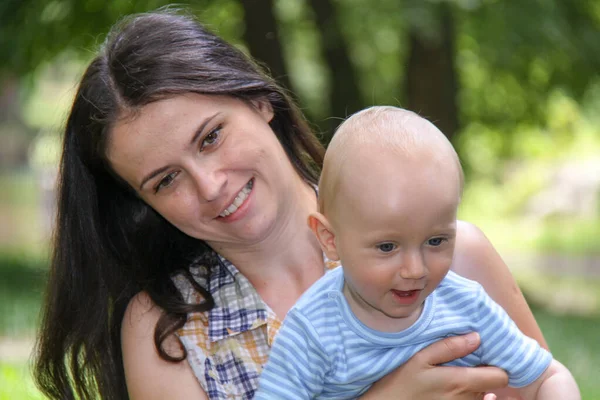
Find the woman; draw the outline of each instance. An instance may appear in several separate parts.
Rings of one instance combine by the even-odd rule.
[[[206,31],[191,18],[166,12],[131,17],[115,28],[82,79],[67,122],[62,155],[57,229],[52,266],[39,337],[35,373],[39,387],[51,398],[105,398],[110,399],[251,398],[271,342],[285,314],[304,291],[325,272],[327,264],[305,220],[316,207],[315,187],[324,152],[298,110],[282,90],[238,50]],[[471,353],[478,345],[477,334],[443,341],[427,348],[394,373],[376,383],[364,397],[471,399],[485,391],[506,385],[506,374],[495,368],[460,369],[432,366]],[[545,344],[534,319],[510,273],[489,242],[477,228],[463,222],[459,226],[454,270],[481,283],[525,333]]]

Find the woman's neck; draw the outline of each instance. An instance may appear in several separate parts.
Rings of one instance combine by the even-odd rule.
[[[308,216],[317,209],[316,193],[311,185],[302,182],[298,187],[298,195],[294,204],[289,204],[288,211],[267,237],[259,243],[241,248],[223,248],[219,250],[220,254],[234,264],[238,269],[253,285],[263,300],[275,313],[282,320],[289,310],[302,294],[318,279],[324,274],[323,254],[319,244],[308,225]]]
[[[294,291],[293,286],[301,293],[323,274],[323,258],[321,249],[307,222],[309,214],[317,210],[316,194],[313,186],[302,181],[297,185],[298,195],[294,197],[296,204],[289,204],[288,211],[277,223],[271,232],[260,242],[249,246],[219,249],[219,253],[233,263],[256,288],[261,294],[276,290],[280,291],[282,287]]]

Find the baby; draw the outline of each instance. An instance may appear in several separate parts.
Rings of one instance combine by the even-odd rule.
[[[473,354],[449,363],[458,366],[494,365],[503,369],[509,374],[509,386],[519,388],[520,395],[526,399],[580,399],[578,388],[571,374],[534,340],[522,334],[500,306],[493,302],[478,283],[465,279],[450,271],[456,238],[456,216],[463,185],[463,174],[457,154],[447,139],[434,125],[412,112],[392,107],[373,107],[355,114],[341,125],[329,146],[319,187],[319,213],[309,216],[309,224],[316,235],[326,256],[332,260],[341,260],[342,266],[328,273],[311,287],[289,312],[276,338],[267,364],[263,372],[255,399],[351,399],[361,395],[375,382],[397,368],[421,349],[447,336],[478,332],[481,338],[481,345]]]

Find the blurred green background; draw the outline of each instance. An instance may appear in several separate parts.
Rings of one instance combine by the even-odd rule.
[[[505,258],[527,297],[555,357],[569,367],[579,383],[584,399],[600,399],[600,216],[600,0],[447,0],[201,0],[177,3],[197,15],[208,27],[259,59],[293,94],[325,144],[340,119],[363,107],[378,104],[392,104],[412,109],[436,123],[452,140],[460,155],[466,172],[467,182],[460,217],[480,226]],[[169,3],[161,0],[4,0],[0,5],[0,273],[0,400],[40,398],[29,376],[28,365],[45,281],[54,207],[54,181],[62,128],[79,77],[112,23],[125,14],[156,9]]]

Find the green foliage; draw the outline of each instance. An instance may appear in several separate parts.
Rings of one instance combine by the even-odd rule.
[[[461,150],[461,158],[467,172],[467,182],[460,213],[461,218],[477,223],[492,239],[495,245],[507,250],[578,253],[598,253],[600,246],[600,209],[592,216],[583,217],[575,215],[550,215],[540,219],[534,211],[538,204],[535,196],[545,188],[555,185],[557,171],[566,165],[574,165],[587,159],[597,160],[600,153],[600,131],[597,111],[600,100],[600,85],[597,80],[590,85],[579,103],[564,90],[557,89],[549,92],[543,108],[543,119],[539,125],[527,121],[515,124],[510,134],[513,139],[508,139],[502,125],[488,125],[478,122],[469,123],[456,142],[457,147]],[[582,167],[581,175],[593,173]]]
[[[337,11],[341,20],[345,22],[342,26],[347,42],[350,46],[352,60],[356,67],[361,78],[359,83],[365,105],[384,104],[401,106],[406,53],[407,49],[405,42],[405,35],[409,22],[417,20],[411,16],[409,10],[410,2],[386,1],[380,1],[377,7],[373,7],[373,2],[369,0],[348,0],[338,1]]]
[[[31,336],[37,323],[39,315],[39,305],[41,301],[44,284],[46,280],[47,268],[47,261],[40,259],[33,259],[30,254],[17,253],[0,251],[0,337],[6,336],[11,337],[24,337]]]
[[[461,32],[462,42],[461,51],[469,49],[486,72],[495,81],[488,81],[487,89],[501,102],[505,102],[504,93],[513,98],[515,89],[525,95],[519,95],[524,102],[521,108],[533,117],[543,115],[543,99],[547,91],[555,87],[567,88],[573,97],[579,99],[588,87],[591,79],[596,76],[600,63],[600,8],[596,0],[549,1],[526,0],[517,2],[503,1],[486,1],[467,13],[461,14],[462,28]],[[502,116],[482,109],[483,113],[465,113],[466,118],[488,121],[488,116],[497,117]],[[498,91],[497,83],[503,82],[505,93]],[[470,76],[466,75],[462,81],[467,84]]]
[[[38,177],[29,171],[20,171],[12,173],[0,173],[0,185],[3,189],[0,193],[0,251],[7,247],[11,247],[11,253],[22,252],[29,254],[33,258],[39,257],[42,252],[46,250],[46,239],[42,231],[42,222],[44,217],[41,212],[40,205],[40,195]]]
[[[562,88],[576,101],[582,99],[600,69],[600,7],[597,0],[549,1],[526,0],[519,2],[483,0],[447,0],[453,7],[456,29],[456,62],[460,79],[459,95],[460,117],[467,130],[474,124],[481,124],[498,132],[503,138],[499,155],[502,159],[512,154],[510,143],[518,139],[515,128],[523,124],[536,125],[545,119],[547,94],[555,88]],[[13,75],[24,75],[67,50],[78,58],[89,59],[91,49],[101,43],[109,27],[124,14],[153,10],[170,3],[165,0],[117,0],[107,3],[97,0],[7,0],[0,5],[0,53],[5,61],[1,69]],[[333,2],[350,50],[352,62],[359,73],[363,104],[403,104],[404,65],[408,51],[406,38],[407,28],[416,28],[420,35],[436,41],[441,32],[434,16],[441,0],[379,0],[374,7],[370,0],[338,0]],[[278,0],[273,3],[280,23],[283,50],[296,93],[302,105],[313,118],[323,119],[329,117],[327,97],[330,77],[333,73],[320,57],[320,44],[315,31],[314,17],[307,2]],[[190,9],[215,32],[243,47],[240,39],[244,31],[243,12],[238,0],[186,0],[176,4]]]
[[[600,384],[597,377],[597,367],[600,363],[600,342],[597,335],[600,317],[584,317],[560,315],[539,309],[534,309],[534,314],[542,330],[554,357],[566,366],[571,371],[577,382],[581,391],[582,399],[600,399]]]
[[[536,246],[539,252],[555,252],[560,251],[564,253],[584,254],[595,255],[598,259],[598,263],[600,266],[600,239],[600,222],[598,219],[586,220],[576,220],[556,218],[545,222],[545,229],[540,234],[537,240]]]
[[[44,398],[36,389],[29,371],[28,367],[23,361],[13,362],[9,363],[9,362],[0,361],[0,400],[13,400],[17,399],[22,400],[40,400]]]
[[[3,3],[3,7],[0,11],[0,51],[6,58],[5,68],[20,74],[29,72],[42,63],[50,60],[65,49],[70,48],[82,50],[96,44],[98,34],[106,32],[107,28],[124,14],[142,10],[149,6],[157,7],[166,3],[157,1],[116,1],[107,3],[96,0],[55,0],[51,1],[37,0],[26,1],[10,0]]]
[[[558,163],[600,155],[600,0],[547,1],[445,0],[452,4],[456,28],[456,64],[460,81],[458,97],[462,130],[455,142],[468,176],[459,216],[480,226],[498,248],[504,251],[582,254],[597,254],[600,247],[600,209],[595,218],[579,219],[569,217],[532,219],[526,215],[532,198],[550,182],[552,169]],[[31,153],[37,166],[56,163],[56,156],[41,151],[55,145],[81,68],[102,41],[110,26],[125,14],[152,10],[170,3],[165,0],[5,0],[0,2],[0,76],[21,76],[30,96],[23,96],[23,116],[26,123],[42,135]],[[440,33],[432,14],[441,0],[333,0],[353,62],[360,75],[359,85],[365,104],[403,104],[404,65],[408,52],[406,32],[415,27],[421,35],[435,39]],[[29,337],[35,329],[48,260],[39,232],[39,191],[33,174],[0,175],[0,217],[10,216],[9,221],[19,221],[8,237],[10,250],[0,249],[0,336]],[[570,304],[581,304],[580,311],[599,310],[598,285],[593,279],[560,277],[523,270],[517,278],[532,303],[544,306],[534,313],[556,357],[572,370],[581,387],[583,398],[600,398],[600,387],[592,371],[600,362],[597,335],[598,317],[580,317],[557,314],[552,299],[570,298]],[[307,1],[275,0],[275,9],[280,25],[284,56],[301,105],[313,118],[322,119],[330,116],[329,94],[331,70],[321,58],[319,38],[315,30],[314,17]],[[186,0],[177,3],[192,10],[211,29],[243,49],[243,12],[238,0]],[[39,398],[26,374],[25,359],[0,363],[0,399]]]
[[[38,68],[30,77],[36,82],[30,89],[24,99],[21,109],[22,118],[28,125],[37,131],[44,130],[61,131],[77,87],[77,80],[84,73],[85,64],[75,59],[73,53],[69,52],[61,55],[51,64]]]
[[[282,49],[291,79],[294,83],[295,92],[293,94],[305,108],[306,113],[311,115],[314,120],[322,120],[329,116],[330,106],[327,102],[327,95],[330,90],[327,66],[320,56],[320,45],[314,21],[309,15],[309,11],[305,2],[275,1],[275,12],[280,22],[280,32],[282,40],[285,44]]]
[[[122,17],[129,14],[150,11],[166,6],[184,8],[199,14],[205,14],[224,37],[230,39],[233,32],[237,32],[239,28],[239,8],[236,1],[183,0],[174,5],[169,0],[116,0],[108,2],[100,0],[7,0],[0,3],[0,53],[5,61],[0,68],[0,74],[23,75],[29,73],[41,65],[52,60],[66,50],[72,50],[74,54],[85,59],[89,58],[89,51],[100,44],[111,26]]]

